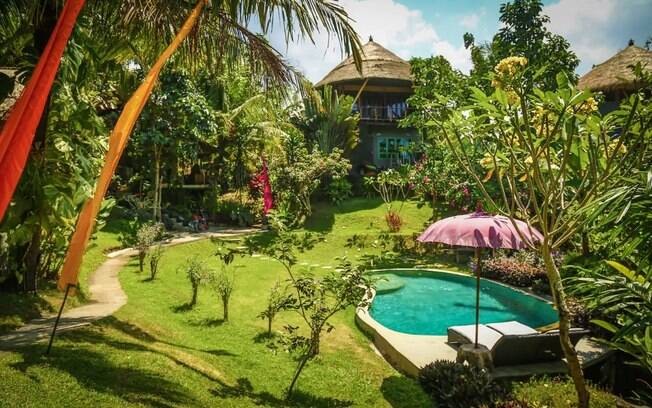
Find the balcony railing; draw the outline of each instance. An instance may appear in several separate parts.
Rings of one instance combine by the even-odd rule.
[[[396,103],[389,105],[363,105],[359,106],[357,105],[353,107],[353,112],[359,113],[362,120],[391,122],[399,120],[405,117],[408,111],[406,103]]]

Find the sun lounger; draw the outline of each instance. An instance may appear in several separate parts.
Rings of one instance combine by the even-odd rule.
[[[563,356],[559,339],[559,330],[553,330],[541,333],[519,322],[514,321],[484,325],[479,325],[478,343],[488,348],[491,352],[494,366],[515,365],[560,360]],[[465,326],[453,326],[448,329],[448,339],[449,343],[465,344],[474,342],[475,330],[475,325],[467,325]],[[570,334],[571,341],[574,346],[589,331],[584,329],[572,328]]]

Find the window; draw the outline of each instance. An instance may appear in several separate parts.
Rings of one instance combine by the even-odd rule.
[[[377,136],[377,143],[378,159],[383,160],[397,161],[409,160],[410,154],[405,150],[410,143],[409,139],[402,137],[393,137]]]

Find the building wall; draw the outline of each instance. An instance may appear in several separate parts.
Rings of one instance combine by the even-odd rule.
[[[406,161],[411,161],[412,158],[403,153],[397,153],[397,149],[390,150],[390,144],[396,146],[397,142],[404,146],[410,143],[414,143],[419,141],[419,136],[417,131],[412,128],[399,128],[396,123],[386,124],[378,124],[363,122],[360,125],[360,142],[356,148],[351,152],[352,173],[357,176],[364,174],[365,168],[374,167],[379,170],[397,166]]]

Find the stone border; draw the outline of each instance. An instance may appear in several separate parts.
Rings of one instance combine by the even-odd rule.
[[[419,369],[429,363],[436,360],[444,360],[455,361],[458,351],[447,343],[447,336],[427,335],[416,335],[399,332],[383,326],[370,315],[369,309],[376,295],[376,291],[372,289],[371,294],[366,298],[367,306],[356,308],[355,317],[355,322],[361,330],[372,337],[373,343],[386,360],[398,370],[412,377],[418,376]],[[524,377],[539,374],[558,374],[567,372],[567,367],[563,361],[498,367],[492,373],[495,378],[505,378]],[[603,361],[613,353],[610,349],[590,339],[585,337],[575,346],[584,369]],[[372,270],[368,272],[411,271],[440,272],[466,276],[470,276],[463,273],[427,268],[391,268]],[[518,288],[513,287],[504,283],[482,278],[490,282],[496,283],[551,304],[549,300]]]

